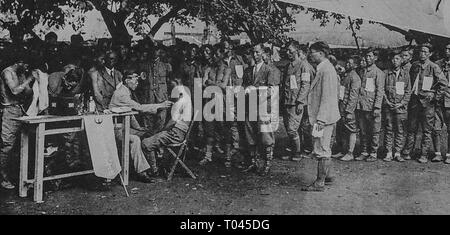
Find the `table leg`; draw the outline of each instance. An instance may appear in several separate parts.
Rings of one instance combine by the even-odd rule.
[[[26,128],[22,128],[21,135],[21,146],[20,161],[20,165],[19,186],[19,196],[22,197],[27,197],[27,193],[28,189],[26,182],[28,179],[28,174],[29,148],[29,137]]]
[[[34,192],[34,201],[39,203],[43,202],[43,183],[44,161],[44,144],[45,134],[44,136],[45,128],[45,123],[41,123],[37,126],[36,131],[36,143],[35,164],[35,171]]]
[[[129,153],[130,133],[130,116],[127,116],[123,117],[123,132],[122,153],[122,166],[123,170],[122,171],[123,175],[124,185],[128,185],[129,183]]]

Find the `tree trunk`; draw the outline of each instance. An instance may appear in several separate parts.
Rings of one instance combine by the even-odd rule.
[[[101,13],[105,23],[111,35],[113,43],[115,44],[120,43],[130,43],[132,38],[127,29],[125,23],[126,17],[127,19],[127,14],[123,12],[120,12],[114,13],[108,10],[100,10]]]

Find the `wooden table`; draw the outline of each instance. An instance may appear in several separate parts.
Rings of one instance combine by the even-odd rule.
[[[48,136],[69,133],[80,132],[84,131],[84,125],[83,116],[40,116],[36,117],[24,117],[17,119],[19,121],[23,123],[21,134],[20,167],[19,186],[19,197],[27,197],[27,192],[29,188],[34,188],[34,201],[39,203],[43,202],[43,182],[53,180],[90,174],[95,172],[92,170],[44,177],[44,145],[45,137]],[[130,127],[130,117],[138,113],[134,112],[128,112],[130,113],[116,114],[111,114],[115,123],[122,123],[123,138],[122,143],[122,171],[124,184],[128,186],[129,178],[129,149]],[[36,133],[35,138],[35,157],[34,178],[30,180],[28,176],[29,150],[29,143],[30,133]],[[81,125],[76,127],[66,128],[51,129],[48,124],[70,122],[74,122],[77,121],[81,121]]]

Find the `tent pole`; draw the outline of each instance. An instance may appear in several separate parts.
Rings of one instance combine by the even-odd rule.
[[[347,18],[349,19],[350,27],[352,31],[352,36],[354,37],[358,51],[360,50],[360,48],[357,36],[354,28],[353,21],[352,21],[350,16]]]

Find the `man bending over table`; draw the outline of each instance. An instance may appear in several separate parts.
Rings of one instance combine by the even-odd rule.
[[[169,101],[158,104],[148,104],[142,105],[132,99],[131,91],[133,91],[137,88],[139,76],[135,71],[129,71],[125,72],[125,78],[123,83],[118,86],[113,95],[109,107],[110,109],[117,108],[127,107],[139,112],[153,114],[157,113],[158,110],[168,108],[173,104]],[[146,132],[138,123],[134,116],[131,118],[130,141],[130,148],[131,156],[135,170],[137,174],[137,180],[147,183],[154,182],[150,176],[157,174],[158,171],[155,159],[150,159],[150,166],[141,148],[141,137],[143,137]],[[123,138],[122,133],[119,128],[116,127],[115,131],[117,139],[121,140]]]

